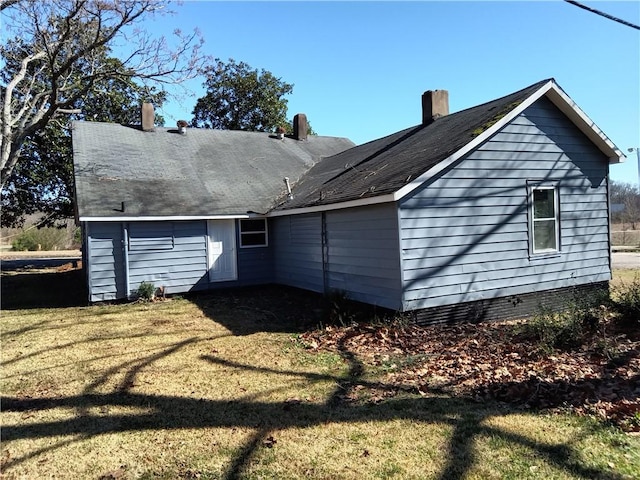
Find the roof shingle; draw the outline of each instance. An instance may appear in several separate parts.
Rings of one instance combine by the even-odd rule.
[[[487,103],[444,116],[427,125],[418,125],[350,149],[325,159],[311,168],[293,187],[294,199],[278,205],[277,210],[285,210],[331,204],[393,193],[466,145],[490,125],[513,109],[550,80],[544,80],[517,92]]]
[[[312,136],[302,142],[288,137],[281,141],[267,133],[217,130],[189,129],[186,135],[180,135],[173,129],[157,128],[152,132],[117,124],[94,122],[74,122],[73,129],[74,163],[78,210],[79,217],[185,216],[242,215],[249,211],[263,213],[274,206],[276,198],[286,192],[283,178],[288,175],[293,183],[322,157],[332,155],[353,146],[353,142],[344,138]],[[120,208],[125,201],[125,212]]]

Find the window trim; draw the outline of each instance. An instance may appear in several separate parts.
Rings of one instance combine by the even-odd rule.
[[[263,217],[264,218],[259,218],[239,219],[239,226],[238,230],[239,238],[239,242],[240,248],[261,248],[268,247],[268,224],[267,219]],[[251,235],[260,234],[264,234],[264,243],[255,245],[245,245],[243,242],[243,234]],[[263,220],[264,229],[260,230],[253,230],[243,231],[243,222],[253,222]]]
[[[561,252],[561,239],[560,212],[559,187],[557,183],[537,182],[528,182],[528,195],[529,203],[528,207],[529,219],[529,250],[530,256],[536,258],[552,256],[558,256]],[[538,222],[548,222],[552,220],[554,221],[555,244],[554,248],[536,249],[535,242],[535,224]],[[553,194],[554,217],[535,218],[534,201],[534,196],[535,192],[540,190],[551,190]]]

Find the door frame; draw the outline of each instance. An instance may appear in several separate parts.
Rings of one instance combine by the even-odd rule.
[[[218,220],[207,220],[207,263],[208,279],[210,283],[213,283],[237,280],[237,251],[236,228],[236,223],[235,219],[222,219]],[[222,252],[216,260],[222,257],[226,264],[220,274],[213,269],[214,265],[214,247],[213,242],[218,241],[222,243]],[[223,238],[216,240],[212,237],[217,233]]]

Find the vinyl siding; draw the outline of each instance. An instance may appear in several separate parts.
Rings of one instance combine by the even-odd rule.
[[[327,283],[329,290],[338,290],[346,292],[351,299],[396,310],[401,308],[401,285],[397,210],[395,204],[384,204],[361,208],[355,208],[326,212],[326,226],[328,247],[327,254],[328,265],[327,276]]]
[[[126,296],[123,254],[122,233],[122,224],[108,223],[84,223],[87,250],[84,254],[87,261],[88,269],[87,273],[89,289],[89,298],[90,302],[115,300]]]
[[[323,292],[322,239],[322,225],[321,214],[311,214],[307,215],[297,215],[286,217],[279,217],[272,219],[271,228],[275,259],[274,264],[275,282],[282,284],[301,288],[317,292]]]
[[[237,254],[238,280],[232,284],[239,286],[244,286],[268,284],[274,282],[274,273],[272,239],[272,225],[269,219],[267,230],[267,240],[268,246],[260,247],[240,248],[240,234],[237,224],[236,227],[237,237],[236,241],[238,256]],[[230,282],[225,282],[226,287]]]
[[[208,242],[206,221],[178,221],[174,222],[132,222],[125,224],[128,235],[127,239],[129,274],[129,291],[132,295],[143,281],[151,282],[157,287],[164,287],[165,293],[172,294],[198,290],[271,283],[273,279],[273,260],[270,247],[236,248],[238,280],[226,282],[209,282],[207,259]],[[125,261],[122,238],[123,224],[107,222],[87,223],[88,277],[91,302],[127,298]],[[240,244],[236,225],[236,246]]]
[[[323,240],[322,213],[274,218],[274,230],[276,282],[318,292],[337,290],[345,292],[351,299],[393,309],[400,309],[401,289],[397,211],[393,204],[325,212],[326,246],[324,260],[326,264],[323,271]]]
[[[481,146],[433,181],[421,188],[399,205],[405,310],[446,305],[610,280],[607,184],[608,163],[605,156],[546,99],[541,99]],[[560,209],[560,254],[548,256],[530,256],[530,242],[527,181],[555,182],[558,186]]]
[[[143,281],[151,282],[157,287],[165,287],[165,293],[186,292],[195,288],[204,288],[208,282],[207,273],[207,250],[206,223],[202,221],[185,222],[133,222],[128,225],[129,239],[129,250],[128,254],[129,264],[130,292],[134,292]]]

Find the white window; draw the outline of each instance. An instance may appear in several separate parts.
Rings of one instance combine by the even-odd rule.
[[[530,212],[531,223],[530,228],[531,250],[534,255],[558,252],[560,250],[559,235],[559,220],[558,195],[556,186],[543,186],[539,185],[531,187]]]
[[[240,244],[241,248],[254,247],[263,247],[268,245],[267,236],[267,224],[266,219],[249,219],[245,220],[240,220]]]

